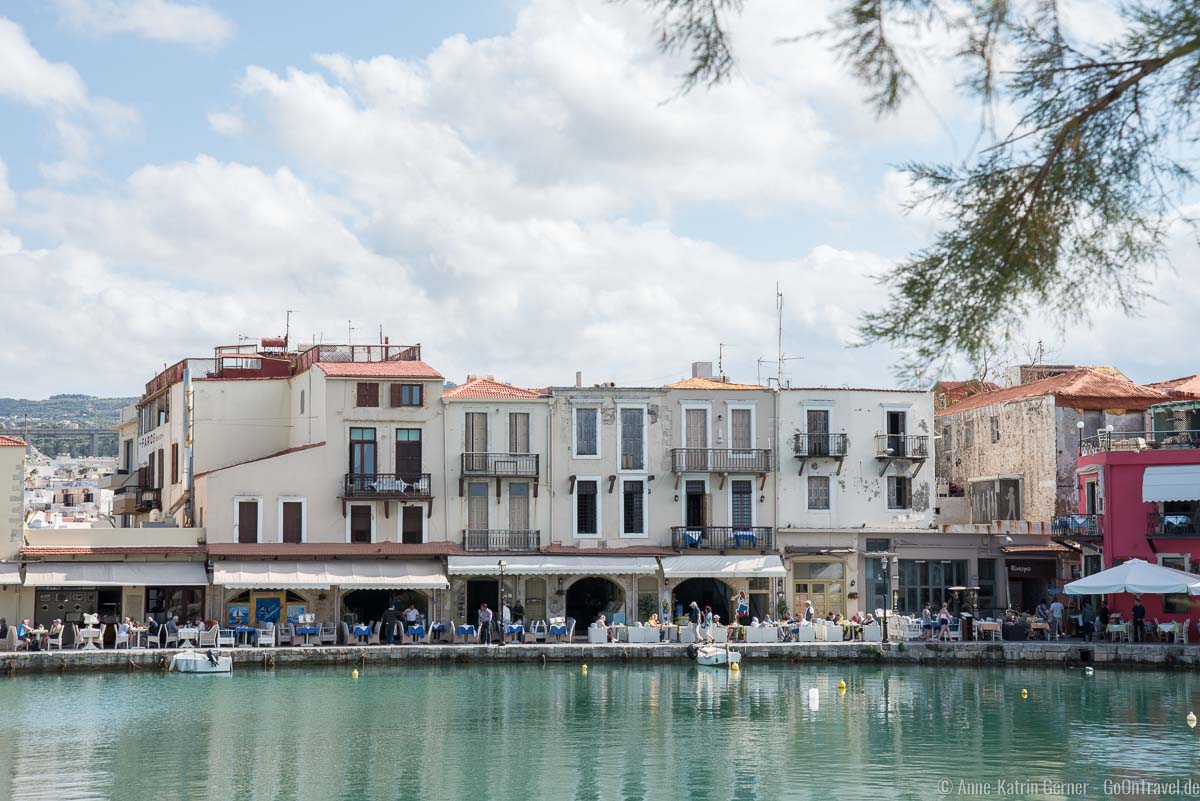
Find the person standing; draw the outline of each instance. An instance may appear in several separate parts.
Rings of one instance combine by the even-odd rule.
[[[384,640],[387,645],[394,645],[395,631],[398,617],[394,602],[384,612],[382,618],[382,627],[384,636]]]
[[[485,602],[481,604],[478,613],[478,625],[481,644],[490,645],[492,641],[491,631],[493,618],[493,614]]]
[[[815,610],[811,600],[805,600],[805,607],[803,615],[803,619],[807,625],[813,625],[815,616]]]
[[[699,641],[699,635],[701,620],[701,611],[698,605],[694,600],[689,606],[689,621],[695,641]]]
[[[419,623],[420,613],[414,605],[410,604],[403,613],[405,632],[411,634],[410,629]],[[400,639],[403,641],[403,637]]]
[[[1061,638],[1064,631],[1063,623],[1064,613],[1064,606],[1056,595],[1049,608],[1055,639]]]
[[[1086,601],[1081,611],[1081,627],[1084,642],[1091,642],[1095,631],[1096,615],[1090,601]]]
[[[1140,599],[1140,596],[1135,596],[1135,604],[1132,609],[1134,642],[1144,642],[1144,623],[1146,611]]]

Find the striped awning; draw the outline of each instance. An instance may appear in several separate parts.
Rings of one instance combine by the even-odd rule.
[[[18,585],[22,584],[19,563],[13,562],[0,562],[0,585]]]
[[[165,586],[206,586],[208,582],[204,564],[200,562],[180,562],[30,562],[26,564],[25,586],[85,587],[140,586],[160,587]]]
[[[655,575],[658,571],[658,563],[654,557],[640,556],[583,556],[545,554],[541,555],[473,556],[450,556],[448,560],[448,571],[450,575],[500,575],[499,561],[505,561],[504,575]]]
[[[335,585],[345,590],[362,589],[447,589],[449,584],[437,561],[365,560],[341,561],[239,561],[217,562],[214,567],[213,584],[231,589],[327,589]]]
[[[1143,502],[1156,502],[1200,500],[1200,465],[1180,465],[1149,466],[1143,472]]]

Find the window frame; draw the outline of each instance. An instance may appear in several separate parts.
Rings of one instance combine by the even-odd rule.
[[[510,530],[518,530],[533,531],[533,525],[532,482],[528,480],[515,480],[507,482],[505,496],[506,527]],[[525,497],[525,507],[526,527],[522,529],[513,529],[512,524],[513,501],[514,497]],[[513,489],[517,487],[523,487],[525,495],[514,495]]]
[[[352,509],[357,506],[364,506],[369,508],[371,513],[371,534],[370,543],[373,544],[377,542],[377,537],[378,529],[376,504],[372,502],[365,503],[348,501],[345,519],[345,542],[348,544],[352,542],[351,535],[351,524],[353,517]]]
[[[645,476],[627,476],[619,479],[621,492],[618,500],[619,510],[619,537],[627,539],[645,539],[649,537],[648,481]],[[625,489],[626,485],[633,482],[641,483],[642,515],[642,532],[627,532],[625,526],[626,493]]]
[[[616,450],[617,472],[624,473],[642,474],[648,472],[648,442],[649,438],[648,425],[648,403],[627,403],[623,402],[617,404],[617,446]],[[627,409],[641,411],[641,467],[623,468],[624,448],[624,425],[623,412]]]
[[[600,476],[581,476],[576,476],[575,490],[572,494],[571,510],[572,514],[572,535],[574,539],[598,540],[603,538],[602,486]],[[596,532],[581,533],[579,529],[579,517],[578,498],[580,485],[585,482],[594,482],[596,487]]]
[[[429,522],[427,510],[424,504],[410,503],[397,503],[396,526],[396,543],[403,543],[404,531],[404,514],[403,510],[408,507],[412,507],[419,508],[421,512],[421,542],[426,544],[429,540]]]
[[[733,420],[733,410],[750,410],[750,443],[747,450],[754,450],[757,446],[757,402],[749,401],[726,401],[726,429],[725,433],[726,439],[726,446],[730,451],[734,449],[732,434]]]
[[[688,401],[680,401],[680,432],[679,447],[686,449],[690,448],[687,442],[687,410],[703,410],[705,414],[705,439],[704,450],[711,450],[713,434],[712,429],[712,401],[705,401],[686,400]]]
[[[532,415],[529,411],[523,410],[509,410],[507,413],[508,429],[508,453],[532,453]],[[514,446],[514,434],[517,433],[514,429],[514,424],[522,415],[525,419],[525,437],[524,450],[517,450]]]
[[[597,460],[601,459],[603,454],[601,433],[602,419],[602,407],[600,403],[593,403],[589,404],[572,404],[572,430],[571,453],[573,459],[588,459]],[[596,422],[595,429],[595,453],[583,454],[579,453],[578,432],[578,419],[580,412],[590,412],[594,414]]]
[[[263,543],[263,509],[264,495],[236,495],[232,497],[233,523],[232,529],[233,535],[233,543],[240,543],[240,523],[239,504],[243,502],[257,502],[257,526],[255,543]]]
[[[424,396],[423,385],[419,383],[406,383],[394,382],[389,385],[389,404],[391,408],[424,408]],[[409,399],[408,403],[404,400],[406,393]],[[415,395],[417,402],[411,402]]]
[[[355,397],[355,408],[379,408],[380,395],[379,388],[380,382],[360,381],[355,381],[356,390]],[[373,387],[373,403],[364,401],[364,400],[371,401],[370,397],[364,397],[364,390]],[[370,396],[372,393],[368,391],[365,395]]]
[[[813,512],[832,513],[833,509],[832,476],[822,473],[811,473],[806,477],[805,488],[805,505],[807,510]],[[812,505],[812,488],[814,479],[823,479],[825,483],[825,493],[826,507],[817,507]]]
[[[282,495],[277,498],[277,540],[280,545],[284,543],[284,503],[301,503],[300,544],[307,543],[307,496]]]
[[[726,519],[730,528],[742,530],[742,526],[735,526],[733,513],[734,487],[735,483],[744,481],[750,485],[750,500],[751,520],[749,528],[756,528],[758,524],[757,515],[756,483],[754,475],[732,475],[728,477],[729,489],[727,493],[727,515]]]
[[[889,475],[886,477],[887,485],[885,492],[885,504],[888,511],[912,511],[912,478],[908,476],[894,475]],[[905,481],[907,487],[905,497],[907,505],[901,506],[892,506],[893,499],[892,482],[901,480]]]

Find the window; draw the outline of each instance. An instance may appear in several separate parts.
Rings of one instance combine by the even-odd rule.
[[[582,536],[595,537],[600,535],[599,484],[599,479],[581,479],[576,482],[575,492],[574,521],[574,532],[576,536]]]
[[[911,478],[904,476],[888,476],[887,481],[887,509],[909,509],[911,505]]]
[[[370,543],[374,541],[374,514],[373,507],[368,504],[352,504],[349,509],[350,513],[347,522],[349,543]]]
[[[941,447],[945,452],[949,452],[953,447],[953,430],[951,425],[945,425],[942,429],[942,440]]]
[[[390,403],[392,407],[419,407],[423,405],[422,385],[418,384],[390,384]]]
[[[752,410],[748,408],[733,408],[729,410],[730,418],[730,448],[737,450],[750,450],[753,446],[753,417]]]
[[[574,431],[574,456],[579,457],[600,457],[598,432],[599,414],[599,408],[589,407],[591,408],[575,408],[574,413],[575,418]]]
[[[299,399],[300,412],[301,416],[305,414],[305,390],[301,389]]]
[[[830,412],[826,409],[808,409],[806,412],[807,456],[826,456],[830,454]]]
[[[234,538],[240,544],[258,543],[261,518],[259,498],[235,498]]]
[[[530,414],[523,412],[509,412],[509,453],[530,453],[530,437],[529,432]]]
[[[178,443],[172,443],[171,448],[171,483],[176,484],[180,482],[179,457]]]
[[[935,615],[943,602],[952,604],[954,595],[946,588],[954,586],[965,586],[967,582],[967,560],[899,560],[899,585],[901,611],[920,615],[924,604],[930,604],[931,610]]]
[[[1188,614],[1191,610],[1191,600],[1187,594],[1163,594],[1163,613]],[[1188,556],[1184,554],[1159,554],[1158,563],[1162,566],[1186,572],[1188,568]]]
[[[731,524],[734,528],[741,529],[751,528],[754,524],[753,481],[749,480],[738,479],[731,482],[731,512],[730,516]]]
[[[998,443],[1000,440],[1000,420],[999,416],[992,416],[990,419],[991,441],[993,443]]]
[[[356,387],[357,396],[356,401],[356,406],[361,407],[379,407],[379,384],[376,382],[357,382]]]
[[[866,601],[865,608],[869,611],[880,609],[890,609],[890,580],[888,574],[887,556],[880,558],[869,558],[865,560],[866,566]]]
[[[643,536],[647,533],[645,507],[645,496],[646,482],[641,480],[622,480],[622,536]]]
[[[509,484],[509,529],[517,531],[530,530],[529,483],[520,482]]]
[[[979,588],[977,600],[977,609],[979,614],[990,615],[995,608],[996,562],[992,559],[981,558],[978,562],[978,584]]]
[[[422,506],[406,505],[401,508],[401,542],[408,544],[418,544],[424,542],[424,523],[426,512]]]
[[[808,510],[830,510],[830,477],[821,475],[809,475],[808,480]]]
[[[301,499],[280,499],[279,509],[280,521],[280,541],[284,543],[299,544],[305,541],[304,523],[305,519],[305,502]]]
[[[867,538],[865,541],[865,551],[868,553],[886,553],[890,551],[890,540],[886,538]]]
[[[620,408],[620,470],[645,470],[645,432],[644,428],[645,412],[644,408]]]
[[[357,477],[355,490],[364,491],[367,485],[374,480],[374,476],[376,472],[376,430],[372,428],[351,427],[350,432],[350,445],[349,464],[351,474]]]
[[[473,482],[468,485],[468,529],[473,530],[488,530],[488,485],[483,482]]]
[[[974,441],[974,420],[964,420],[963,443],[963,447],[968,449],[973,447]]]
[[[465,448],[467,453],[486,453],[488,449],[487,412],[466,412],[465,417]]]
[[[203,617],[205,590],[201,588],[160,587],[147,587],[146,613],[155,615],[156,620],[163,622],[173,616],[177,616],[182,620],[192,620]]]
[[[133,439],[128,439],[123,441],[122,446],[122,468],[127,474],[131,474],[133,470]]]
[[[421,429],[396,429],[396,476],[409,483],[419,483],[422,479],[422,446]]]

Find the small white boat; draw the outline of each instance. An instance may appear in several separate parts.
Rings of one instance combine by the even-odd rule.
[[[192,650],[184,650],[173,656],[170,665],[170,670],[183,673],[230,673],[232,669],[232,657],[210,650],[204,653]]]
[[[707,645],[695,648],[694,658],[699,665],[706,666],[722,666],[739,663],[742,655],[737,651],[717,646]]]

